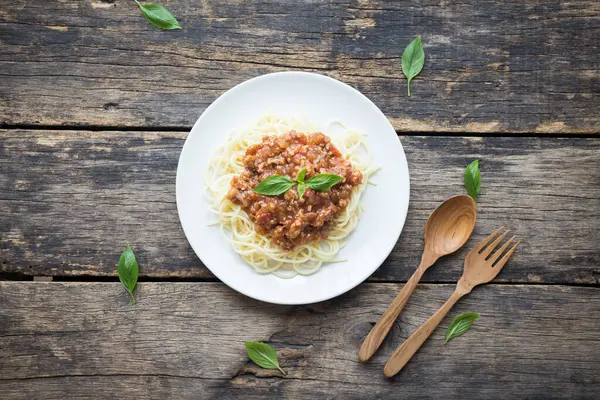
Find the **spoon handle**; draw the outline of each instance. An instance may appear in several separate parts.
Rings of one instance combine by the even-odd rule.
[[[422,257],[421,263],[414,273],[382,315],[365,339],[362,344],[359,351],[358,357],[361,362],[365,362],[370,359],[379,347],[403,309],[417,285],[426,269],[435,262],[437,258],[429,256],[426,252]]]

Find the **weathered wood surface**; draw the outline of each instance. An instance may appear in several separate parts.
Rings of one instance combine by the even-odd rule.
[[[338,299],[310,306],[276,306],[249,300],[219,283],[140,283],[135,307],[119,283],[74,283],[0,282],[0,392],[5,399],[120,398],[258,398],[265,396],[294,399],[315,398],[480,398],[493,399],[536,398],[596,398],[600,388],[600,338],[597,333],[600,322],[600,288],[531,285],[489,285],[476,289],[456,307],[395,380],[383,378],[382,367],[394,348],[443,303],[453,289],[453,285],[420,285],[384,345],[368,365],[357,362],[358,345],[399,289],[401,284],[365,284]],[[242,342],[249,340],[266,340],[278,348],[281,365],[288,374],[284,377],[277,371],[261,370],[248,361]],[[444,346],[444,331],[453,317],[464,311],[478,311],[482,316],[468,333]]]
[[[2,271],[38,275],[115,275],[118,256],[128,242],[134,246],[144,275],[154,277],[186,277],[205,278],[211,276],[192,251],[180,227],[175,200],[175,176],[178,158],[186,133],[152,132],[33,131],[13,130],[0,132],[0,257]],[[478,220],[473,239],[456,255],[443,259],[426,273],[424,280],[430,282],[454,282],[461,274],[463,257],[471,246],[499,226],[505,225],[522,239],[522,246],[497,279],[512,282],[599,283],[600,278],[600,147],[600,140],[579,138],[423,137],[403,136],[402,140],[408,159],[411,176],[411,205],[405,228],[395,249],[372,279],[406,281],[420,261],[424,221],[436,205],[451,195],[463,192],[463,167],[474,158],[481,158],[482,182]]]
[[[165,1],[184,27],[181,31],[162,32],[147,23],[132,0],[94,0],[34,1],[18,0],[4,3],[0,12],[0,124],[18,124],[171,127],[189,127],[214,99],[235,84],[264,73],[287,70],[314,71],[336,77],[358,88],[379,105],[399,131],[529,132],[600,133],[600,2],[593,0],[565,2],[557,0],[499,2],[495,0],[384,2],[371,0],[287,1]],[[406,97],[406,81],[402,78],[400,57],[405,46],[417,35],[422,35],[426,51],[426,65],[420,77],[414,82],[412,98]]]

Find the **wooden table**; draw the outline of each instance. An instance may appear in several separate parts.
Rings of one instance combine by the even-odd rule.
[[[182,31],[160,31],[144,21],[132,0],[15,0],[0,7],[0,399],[129,398],[310,398],[473,398],[598,398],[600,386],[600,5],[597,0],[504,2],[493,0],[387,2],[370,0],[282,1],[163,1],[183,25]],[[192,252],[180,228],[175,203],[175,175],[179,153],[193,122],[216,97],[239,82],[261,74],[287,70],[315,71],[347,82],[371,98],[389,118],[405,148],[411,173],[411,203],[406,226],[392,254],[367,282],[335,300],[307,306],[276,306],[248,299],[217,281]],[[419,262],[425,217],[445,198],[464,191],[461,177],[466,163],[481,158],[482,186],[476,231],[466,247],[429,270],[377,355],[367,365],[357,362],[357,347]],[[447,298],[462,270],[462,260],[469,247],[502,224],[524,239],[521,248],[496,280],[462,300],[416,356],[395,379],[384,379],[381,368],[393,350]],[[115,276],[118,255],[129,242],[134,246],[142,270],[134,306]],[[426,65],[408,97],[399,59],[406,44],[419,33],[425,45]],[[261,339],[276,347],[287,376],[249,363],[242,342]],[[451,318],[465,311],[480,312],[481,318],[465,336],[443,345],[444,331]]]

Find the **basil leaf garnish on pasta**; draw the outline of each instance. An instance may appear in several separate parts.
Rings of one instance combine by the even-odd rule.
[[[306,183],[307,186],[314,190],[319,191],[327,191],[336,184],[342,181],[344,178],[338,175],[334,174],[319,174],[309,179]]]
[[[306,188],[306,184],[303,182],[298,184],[298,195],[300,200],[303,196],[305,192]]]
[[[299,172],[296,179],[298,183],[304,183],[304,180],[307,172],[306,168],[302,168]]]
[[[267,178],[262,181],[254,188],[254,192],[259,194],[268,195],[278,195],[284,193],[296,184],[296,182],[286,177],[277,175],[272,176]]]
[[[279,195],[284,193],[298,183],[298,194],[299,198],[302,198],[307,187],[308,187],[316,191],[327,191],[339,182],[343,181],[344,177],[334,174],[320,174],[316,175],[305,182],[304,181],[306,174],[306,168],[302,168],[297,175],[297,181],[294,181],[284,176],[274,175],[263,180],[252,190],[256,193],[264,195]]]

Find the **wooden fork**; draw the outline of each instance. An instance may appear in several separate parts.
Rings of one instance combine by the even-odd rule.
[[[472,291],[475,286],[487,283],[494,279],[515,251],[520,242],[519,240],[507,251],[514,240],[514,236],[495,252],[494,251],[509,231],[500,234],[505,228],[501,227],[474,247],[465,258],[463,275],[458,282],[455,290],[450,297],[440,309],[410,336],[392,355],[384,367],[384,375],[388,377],[394,376],[403,368],[431,334],[458,300]],[[492,244],[487,245],[495,238]]]

